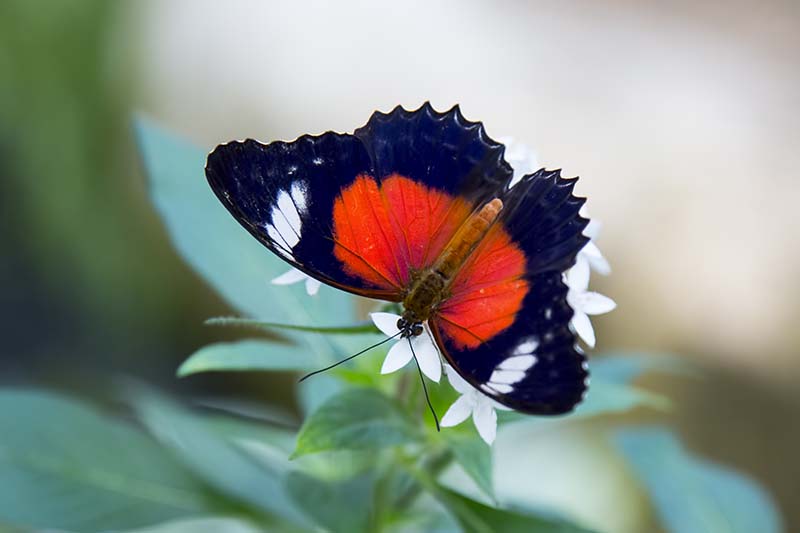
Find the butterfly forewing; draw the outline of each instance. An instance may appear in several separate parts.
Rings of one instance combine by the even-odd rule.
[[[473,209],[508,183],[513,172],[503,160],[503,146],[488,139],[481,124],[467,122],[456,107],[445,113],[437,113],[428,103],[414,113],[398,107],[388,114],[376,112],[354,135],[329,132],[318,136],[303,136],[293,142],[275,142],[265,145],[253,140],[220,145],[209,155],[206,172],[211,187],[233,216],[251,233],[275,253],[304,272],[328,284],[360,295],[398,301],[409,280],[410,272],[426,268]]]

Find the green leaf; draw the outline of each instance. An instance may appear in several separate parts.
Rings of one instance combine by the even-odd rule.
[[[525,511],[500,509],[491,507],[449,490],[440,487],[437,492],[437,496],[441,503],[447,507],[462,527],[465,533],[492,533],[499,531],[506,533],[586,533],[590,531],[568,522],[553,518],[531,514]]]
[[[370,334],[381,333],[372,322],[366,322],[354,325],[325,327],[309,326],[285,324],[266,322],[258,320],[236,317],[216,317],[205,320],[205,324],[217,326],[229,326],[242,327],[269,331],[273,329],[279,329],[326,334],[344,334],[348,335],[361,334]]]
[[[316,521],[318,525],[334,533],[340,532],[346,533],[377,530],[371,522],[373,518],[372,496],[374,483],[371,475],[365,474],[341,481],[327,481],[298,471],[291,473],[287,481],[288,489],[297,505]]]
[[[188,412],[169,400],[142,387],[133,387],[129,398],[143,424],[190,469],[218,491],[243,504],[298,525],[307,525],[308,521],[293,504],[284,488],[285,478],[289,465],[288,461],[275,459],[272,463],[262,459],[257,461],[241,449],[215,434],[206,421]]]
[[[688,361],[677,356],[664,354],[648,354],[629,352],[619,352],[621,353],[605,354],[591,359],[590,365],[593,378],[598,377],[604,381],[616,383],[629,383],[647,373],[655,372],[689,376],[697,376],[697,369]]]
[[[148,436],[71,399],[44,392],[20,390],[4,390],[0,395],[0,522],[36,528],[54,528],[87,532],[140,527],[170,519],[209,513],[215,508],[204,485],[187,469],[168,454]]]
[[[309,297],[302,286],[274,286],[270,281],[291,267],[264,247],[235,221],[214,195],[203,175],[207,150],[202,150],[170,134],[144,119],[138,119],[135,123],[140,150],[149,179],[151,195],[177,249],[188,263],[233,306],[246,314],[267,322],[285,322],[318,326],[334,326],[355,320],[354,298],[342,291],[325,288],[315,297]],[[315,352],[329,356],[332,348],[347,345],[339,344],[321,336],[296,336],[297,340],[313,348]]]
[[[630,462],[639,478],[646,487],[663,525],[668,532],[681,533],[691,531],[712,531],[716,533],[776,533],[782,530],[780,517],[768,494],[754,481],[743,475],[732,470],[697,458],[688,453],[676,437],[666,429],[655,427],[622,430],[616,434],[616,442],[623,454]]]
[[[211,344],[200,349],[190,356],[178,369],[177,376],[182,377],[203,372],[218,371],[306,371],[319,368],[328,363],[327,358],[322,357],[310,347],[291,344],[284,344],[259,340],[244,340],[235,342]]]
[[[495,498],[492,471],[493,464],[492,455],[492,448],[485,443],[475,431],[466,432],[449,429],[441,434],[451,450],[456,461],[484,493],[494,500]]]
[[[263,530],[246,522],[237,519],[218,517],[209,517],[187,520],[178,520],[166,522],[155,526],[142,529],[131,530],[126,533],[261,533]]]
[[[420,438],[420,431],[397,404],[376,390],[363,388],[347,390],[330,398],[307,418],[299,433],[294,457],[317,452],[347,449],[353,450],[374,449],[411,442]]]
[[[593,380],[586,398],[583,403],[579,405],[570,418],[587,418],[593,416],[621,413],[640,407],[645,407],[660,410],[667,410],[672,405],[667,397],[631,385],[602,381],[600,378]]]
[[[331,398],[344,390],[345,385],[341,380],[336,378],[331,375],[320,374],[298,384],[296,392],[298,402],[303,413],[307,415],[315,411],[322,405]]]

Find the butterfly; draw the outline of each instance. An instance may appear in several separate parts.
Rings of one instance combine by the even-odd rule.
[[[589,240],[582,232],[589,221],[578,214],[585,200],[572,195],[577,178],[565,180],[558,170],[538,170],[510,186],[513,170],[504,159],[504,146],[488,137],[482,123],[466,121],[457,105],[443,114],[427,103],[412,112],[400,106],[388,113],[375,112],[366,125],[349,134],[329,132],[316,136],[304,135],[291,142],[276,141],[266,145],[251,139],[219,145],[207,158],[206,175],[211,188],[233,217],[268,249],[305,274],[328,285],[364,297],[400,303],[404,311],[397,325],[403,337],[412,338],[429,330],[442,357],[466,382],[501,404],[524,413],[551,416],[568,412],[582,399],[589,379],[586,360],[569,325],[573,312],[567,302],[563,275]]]

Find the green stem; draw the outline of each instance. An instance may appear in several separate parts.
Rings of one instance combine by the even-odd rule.
[[[434,476],[422,468],[416,466],[412,460],[407,458],[401,461],[407,472],[419,483],[417,484],[429,492],[447,508],[458,517],[459,522],[470,524],[470,530],[479,533],[493,533],[495,530],[492,524],[488,524],[479,516],[462,502],[454,497],[445,489],[439,485]]]
[[[353,325],[326,327],[308,326],[267,322],[252,319],[235,317],[217,317],[208,319],[203,323],[206,325],[243,327],[264,330],[283,329],[324,334],[356,334],[379,333],[379,330],[370,322],[366,322]]]
[[[412,459],[406,456],[399,456],[397,461],[405,466],[410,465],[416,470],[425,473],[430,482],[435,484],[438,477],[452,462],[454,458],[450,450],[445,448],[441,448],[421,458]],[[413,504],[414,500],[418,497],[423,488],[430,490],[427,486],[413,475],[414,474],[406,469],[418,483],[410,484],[407,489],[398,496],[396,502],[397,508],[405,508]]]

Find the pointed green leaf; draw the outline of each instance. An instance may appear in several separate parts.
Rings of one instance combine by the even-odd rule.
[[[341,291],[325,288],[315,297],[308,296],[301,285],[287,286],[272,285],[270,281],[291,267],[263,246],[235,221],[215,196],[207,183],[204,173],[206,152],[172,135],[145,119],[138,119],[135,124],[140,150],[149,179],[151,195],[177,249],[189,264],[232,305],[246,314],[267,322],[299,324],[317,326],[335,326],[355,319],[354,298]],[[332,346],[344,346],[321,336],[297,336],[298,340],[329,357]]]
[[[449,429],[441,433],[453,454],[456,461],[483,492],[491,498],[495,499],[492,471],[493,464],[492,455],[492,448],[484,442],[476,432],[472,431],[466,432]]]
[[[450,490],[440,487],[437,497],[450,511],[462,527],[465,533],[493,533],[500,530],[506,533],[590,533],[588,530],[560,519],[536,515],[527,511],[502,509],[491,507]]]
[[[348,479],[337,481],[330,481],[317,478],[302,472],[298,471],[291,473],[287,481],[288,489],[297,505],[316,521],[318,525],[328,531],[337,532],[377,531],[372,522],[374,509],[372,505],[373,487],[373,478],[367,473]]]
[[[190,356],[179,368],[177,372],[178,376],[183,377],[198,373],[214,371],[306,371],[316,369],[328,364],[328,360],[320,356],[309,347],[292,344],[285,344],[259,340],[243,340],[234,342],[211,344],[200,349]]]
[[[648,373],[665,373],[686,376],[697,376],[697,368],[692,365],[690,361],[675,355],[628,352],[616,352],[609,354],[605,354],[591,358],[590,365],[592,377],[596,376],[607,382],[622,383],[629,383],[641,376]]]
[[[694,531],[712,531],[716,533],[779,533],[782,529],[780,517],[768,494],[754,480],[732,470],[697,458],[688,453],[677,438],[666,429],[654,427],[620,430],[615,440],[623,454],[630,462],[638,476],[649,492],[656,510],[666,530],[675,533]]]
[[[179,520],[171,521],[142,529],[131,530],[125,533],[262,533],[263,529],[259,528],[244,521],[232,518],[222,518],[207,517],[188,520]]]
[[[150,437],[77,401],[45,392],[22,390],[4,390],[0,395],[0,522],[40,529],[61,529],[87,532],[126,529],[145,526],[170,519],[212,513],[214,509],[205,485]]]
[[[348,449],[353,450],[374,449],[411,442],[420,438],[420,430],[394,401],[373,389],[358,388],[347,390],[330,398],[308,417],[299,433],[294,457],[312,453]]]
[[[283,487],[289,466],[288,460],[276,460],[269,464],[264,460],[256,460],[232,443],[215,434],[207,421],[187,411],[168,399],[143,387],[138,386],[130,388],[129,399],[143,424],[190,469],[221,493],[241,503],[300,526],[309,524],[302,514],[294,505]]]

